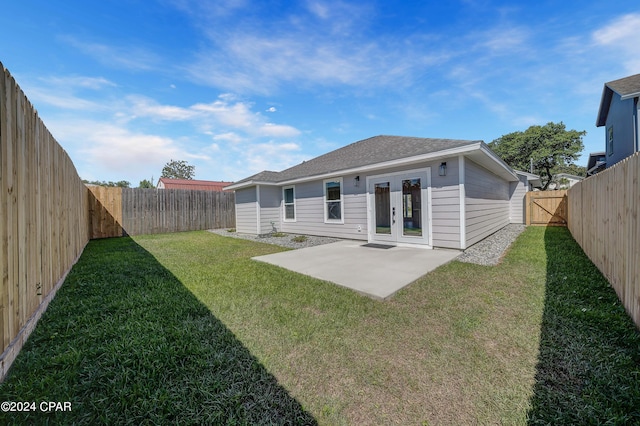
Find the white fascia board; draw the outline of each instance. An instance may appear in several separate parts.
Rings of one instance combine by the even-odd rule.
[[[531,180],[532,179],[538,179],[541,177],[538,175],[527,172],[518,170],[514,170],[514,171],[517,175],[521,175],[526,177]]]
[[[481,149],[483,142],[479,142],[474,144],[435,152],[421,155],[408,157],[349,169],[339,170],[311,176],[278,182],[278,185],[287,185],[315,180],[347,175],[367,172],[413,164],[448,157],[467,154]]]
[[[636,92],[629,94],[622,96],[621,95],[621,100],[623,100],[623,101],[628,99],[632,99],[636,97],[640,97],[640,92]]]
[[[250,187],[259,185],[272,186],[279,186],[279,183],[271,182],[259,181],[255,181],[251,180],[253,181],[249,181],[236,184],[232,184],[225,187],[224,186],[224,190],[236,190]]]

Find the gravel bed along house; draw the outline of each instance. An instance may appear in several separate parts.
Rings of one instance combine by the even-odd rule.
[[[463,262],[484,265],[497,265],[505,252],[518,236],[526,228],[525,225],[514,224],[510,224],[481,241],[466,249],[456,260]]]
[[[462,262],[484,265],[494,265],[498,264],[504,253],[517,237],[525,228],[525,225],[510,224],[488,237],[465,250],[460,256],[454,259]],[[277,245],[289,248],[296,249],[331,243],[339,241],[341,239],[326,237],[291,234],[268,234],[260,236],[235,232],[231,232],[227,229],[212,229],[211,232],[224,236],[239,238]],[[299,237],[301,241],[294,241]]]
[[[336,238],[304,235],[276,233],[278,234],[255,235],[231,232],[227,229],[214,229],[208,231],[224,236],[233,237],[271,244],[294,249],[309,247],[336,242],[341,240]],[[294,240],[299,238],[299,242]]]

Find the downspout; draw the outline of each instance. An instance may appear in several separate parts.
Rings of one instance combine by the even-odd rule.
[[[459,155],[458,159],[459,173],[459,188],[460,210],[460,248],[464,250],[466,247],[466,204],[465,181],[465,158],[463,155]]]

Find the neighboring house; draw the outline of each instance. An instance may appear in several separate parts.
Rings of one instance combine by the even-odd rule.
[[[606,166],[608,168],[639,150],[638,143],[640,118],[638,99],[640,95],[640,74],[605,83],[596,123],[597,127],[605,126]]]
[[[593,153],[590,153],[589,159],[588,159],[586,175],[591,176],[605,169],[607,164],[606,157],[606,152],[597,152]]]
[[[157,189],[176,189],[199,190],[222,192],[225,187],[233,183],[233,182],[214,181],[196,180],[180,179],[160,178],[157,185]]]
[[[329,236],[395,245],[414,245],[463,249],[479,241],[510,223],[523,223],[524,195],[535,175],[517,174],[481,141],[472,141],[390,136],[376,136],[343,147],[280,172],[264,171],[230,185],[226,189],[235,191],[236,231],[251,234],[269,233],[276,229],[282,232]]]
[[[531,173],[515,170],[514,170],[519,180],[517,183],[510,183],[510,223],[515,223],[524,224],[526,219],[525,216],[526,202],[525,198],[526,192],[532,191],[541,187],[542,183],[539,176]]]
[[[569,174],[565,173],[560,173],[553,176],[553,182],[549,185],[548,190],[563,190],[571,188],[574,185],[584,179],[583,177]]]

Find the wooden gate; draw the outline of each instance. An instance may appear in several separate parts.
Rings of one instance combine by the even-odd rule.
[[[555,191],[537,191],[527,192],[526,197],[526,225],[553,226],[567,226],[568,215],[567,190],[557,190]]]

